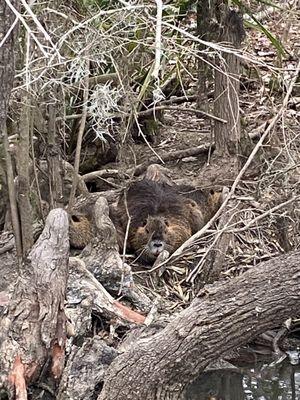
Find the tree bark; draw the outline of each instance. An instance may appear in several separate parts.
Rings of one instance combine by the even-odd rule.
[[[1,85],[0,98],[0,112],[1,132],[2,134],[2,124],[6,122],[6,118],[10,93],[13,86],[14,74],[15,70],[14,49],[18,32],[16,28],[9,32],[15,20],[15,16],[5,1],[0,3],[0,43],[6,36],[6,39],[0,49],[0,63],[1,67],[0,72],[0,81]],[[19,0],[11,0],[12,5],[17,9],[19,9]]]
[[[68,270],[69,241],[68,236],[68,218],[66,212],[59,208],[50,212],[47,218],[44,230],[22,266],[20,275],[15,285],[15,289],[6,312],[1,314],[0,323],[0,393],[4,391],[15,398],[22,400],[27,399],[26,384],[40,378],[41,371],[46,372],[55,381],[60,378],[64,364],[64,346],[66,337],[64,303]],[[0,280],[4,280],[6,276],[1,276]]]
[[[300,251],[262,263],[238,278],[224,283],[218,283],[206,288],[193,302],[190,307],[183,311],[164,329],[147,340],[144,339],[133,344],[128,352],[121,355],[112,363],[101,394],[98,400],[146,399],[181,399],[188,383],[194,380],[204,369],[208,364],[216,360],[231,350],[247,343],[256,336],[270,328],[280,325],[287,318],[294,315],[299,311],[300,299],[299,295],[300,285],[300,265],[299,261]]]
[[[14,185],[14,179],[11,158],[8,148],[8,138],[6,128],[6,120],[9,100],[14,78],[15,70],[15,64],[14,49],[18,34],[16,18],[11,10],[5,1],[0,2],[0,42],[3,42],[0,49],[0,117],[0,139],[4,144],[8,190],[11,212],[12,223],[16,240],[16,244],[17,254],[20,260],[22,253],[22,248],[20,227],[17,209],[16,196]],[[17,0],[12,0],[11,3],[15,9],[19,9],[21,3]],[[14,28],[10,31],[10,30],[15,22]]]
[[[30,148],[31,122],[32,115],[31,110],[31,100],[28,92],[24,92],[22,100],[22,106],[20,116],[20,122],[18,125],[18,132],[19,142],[17,148],[17,153],[16,162],[18,177],[18,207],[21,223],[22,245],[23,257],[25,258],[32,246],[34,241],[33,238],[33,213],[30,198],[30,180],[29,176],[30,156]]]
[[[216,31],[217,25],[214,18],[214,7],[215,9],[214,1],[198,0],[197,3],[197,34],[199,38],[205,41],[216,39],[214,36]],[[197,100],[199,109],[207,100],[208,90],[208,81],[212,76],[212,70],[210,66],[206,60],[207,56],[204,55],[204,51],[206,50],[205,46],[199,43],[199,49],[202,53],[198,61],[198,98]]]
[[[48,107],[49,116],[48,125],[48,134],[47,138],[48,144],[48,149],[47,158],[49,174],[50,201],[50,206],[52,210],[52,208],[61,207],[63,202],[62,174],[62,169],[61,154],[60,147],[59,138],[56,132],[56,111],[57,107],[56,104],[49,104]]]
[[[240,83],[239,79],[240,69],[240,64],[239,59],[234,53],[222,53],[222,59],[218,63],[218,68],[215,69],[215,91],[214,114],[220,118],[225,119],[227,123],[226,127],[217,121],[215,121],[214,134],[215,134],[216,152],[221,156],[231,156],[235,157],[239,154],[240,134],[239,93],[239,87]],[[219,13],[219,22],[222,29],[220,36],[220,41],[231,44],[234,49],[238,49],[244,36],[243,22],[239,15],[234,11],[229,9],[224,3],[220,9],[224,11]]]

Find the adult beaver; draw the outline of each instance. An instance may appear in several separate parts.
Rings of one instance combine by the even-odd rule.
[[[121,198],[116,208],[111,211],[111,217],[117,229],[119,246],[123,247],[126,229],[129,221],[129,226],[127,244],[127,248],[134,251],[144,261],[149,263],[153,262],[162,251],[166,250],[170,253],[174,252],[178,247],[184,243],[187,239],[204,225],[219,208],[221,196],[219,193],[206,193],[189,186],[171,186],[167,184],[145,179],[141,181],[133,183]]]

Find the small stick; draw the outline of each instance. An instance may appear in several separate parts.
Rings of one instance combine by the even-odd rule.
[[[9,144],[6,124],[4,124],[3,131],[3,138],[4,150],[6,165],[7,180],[9,200],[10,205],[11,217],[12,224],[15,238],[16,246],[16,250],[19,262],[21,261],[23,252],[22,245],[21,229],[19,215],[18,211],[16,191],[15,186],[13,169],[11,157],[9,150]]]
[[[165,105],[160,105],[162,106],[156,106],[155,108],[151,108],[144,111],[141,111],[137,113],[138,116],[142,116],[150,114],[155,111],[164,110],[180,111],[181,112],[194,113],[194,114],[209,118],[210,119],[226,124],[228,122],[227,121],[221,118],[215,116],[209,113],[205,112],[201,110],[190,108],[185,107],[181,107]]]
[[[70,195],[68,207],[69,212],[72,209],[75,197],[78,182],[78,178],[80,159],[82,140],[86,121],[87,115],[87,107],[89,92],[89,62],[87,59],[87,69],[85,79],[84,89],[83,102],[83,109],[78,135],[76,149],[74,167],[73,182]]]

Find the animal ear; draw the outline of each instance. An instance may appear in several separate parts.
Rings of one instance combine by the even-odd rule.
[[[195,207],[197,207],[197,205],[196,201],[195,201],[191,199],[187,199],[187,202],[186,202],[188,206]]]

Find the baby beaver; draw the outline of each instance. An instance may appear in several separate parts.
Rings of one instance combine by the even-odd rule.
[[[189,238],[189,237],[200,229],[210,219],[212,214],[216,212],[220,204],[220,194],[205,194],[201,191],[195,191],[195,188],[187,186],[171,186],[165,183],[161,183],[145,179],[131,185],[128,190],[121,198],[115,210],[111,210],[111,217],[117,229],[119,246],[123,247],[125,234],[129,215],[130,219],[127,246],[129,250],[133,250],[143,262],[152,263],[163,250],[167,250],[171,254]]]
[[[92,225],[89,219],[85,216],[80,214],[74,215],[69,215],[69,233],[70,243],[71,247],[78,249],[82,249],[92,240],[93,230]]]

